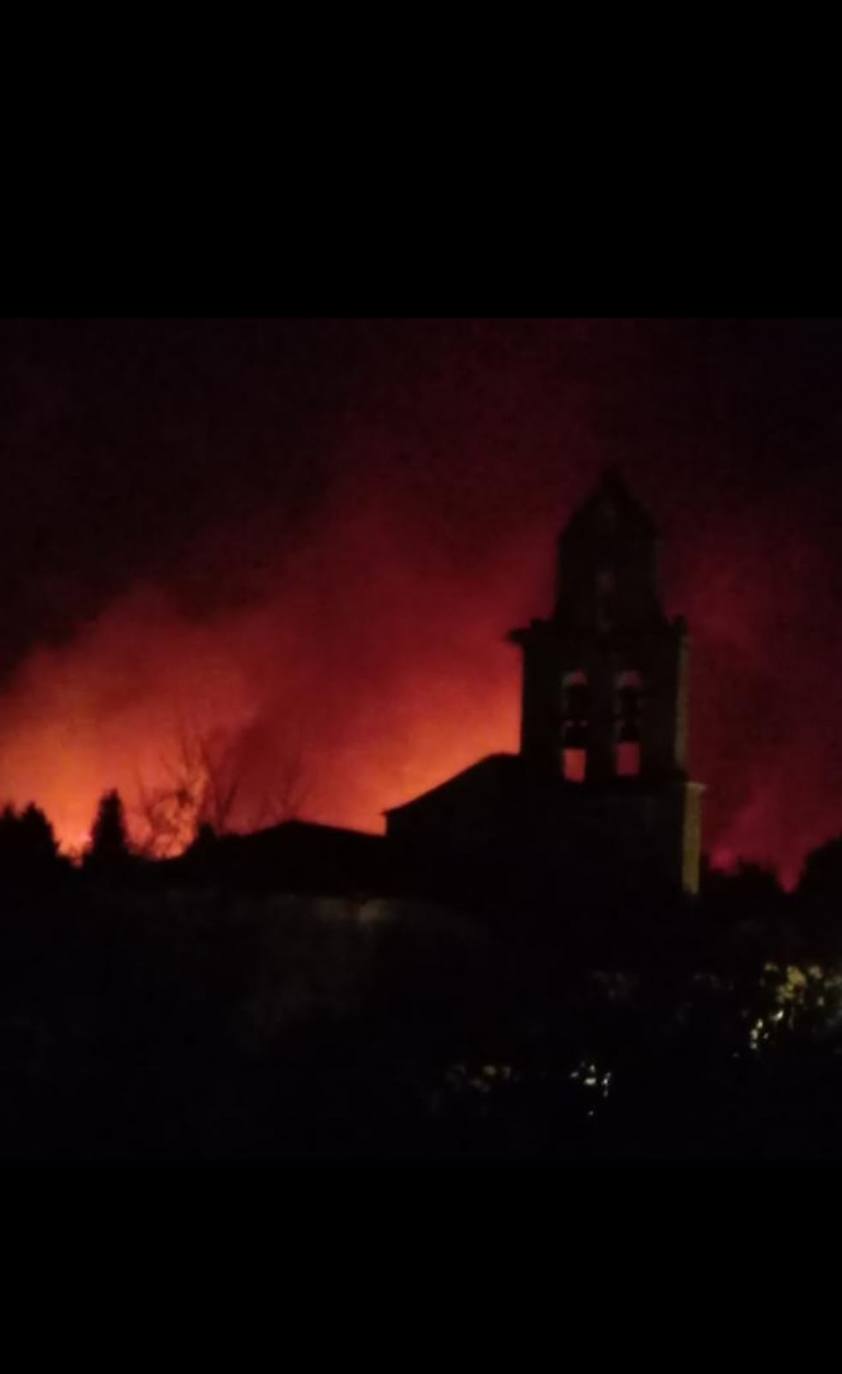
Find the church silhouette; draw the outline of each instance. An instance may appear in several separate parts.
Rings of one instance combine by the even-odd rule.
[[[563,903],[573,895],[696,894],[699,881],[702,786],[687,776],[688,634],[684,618],[667,618],[659,594],[656,527],[615,469],[608,470],[559,535],[555,603],[550,616],[509,632],[508,639],[523,651],[520,753],[490,755],[424,794],[386,811],[385,837],[295,820],[248,836],[226,836],[213,847],[212,869],[238,883],[293,891],[515,902],[534,899]]]
[[[510,852],[530,868],[593,886],[607,867],[695,894],[699,880],[701,786],[686,775],[688,636],[684,619],[667,620],[657,586],[657,533],[650,518],[612,468],[568,523],[559,538],[555,605],[550,619],[535,619],[508,637],[524,651],[520,753],[491,755],[426,794],[387,812],[387,835],[400,844],[473,864]]]

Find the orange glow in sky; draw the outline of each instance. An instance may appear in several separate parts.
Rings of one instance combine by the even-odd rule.
[[[46,811],[66,853],[84,847],[100,795],[114,786],[121,792],[134,835],[141,837],[138,793],[167,783],[183,728],[200,733],[232,759],[239,786],[230,824],[246,830],[289,815],[285,778],[295,762],[294,812],[309,819],[381,832],[384,810],[413,798],[486,754],[518,749],[520,658],[505,632],[549,608],[556,513],[542,514],[507,543],[479,549],[474,563],[453,560],[409,521],[371,499],[345,502],[267,576],[261,594],[245,606],[201,619],[187,615],[159,585],[137,585],[60,647],[40,647],[23,661],[0,695],[0,799],[22,806],[33,800]],[[842,829],[842,797],[837,804],[822,735],[802,706],[810,688],[808,659],[792,686],[765,671],[766,648],[795,618],[796,590],[751,578],[762,557],[727,541],[718,530],[713,554],[688,564],[674,600],[688,614],[692,633],[691,772],[704,783],[704,847],[725,867],[735,856],[776,864],[791,885],[808,848]],[[779,742],[789,736],[799,744],[784,752]],[[815,693],[825,686],[815,665]]]

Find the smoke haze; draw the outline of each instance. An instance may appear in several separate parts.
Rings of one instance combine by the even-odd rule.
[[[842,830],[839,716],[842,480],[837,467],[842,330],[832,322],[600,321],[379,321],[6,323],[0,336],[6,366],[0,423],[8,496],[0,522],[7,614],[0,644],[6,667],[0,706],[0,791],[16,803],[39,802],[68,850],[83,845],[100,793],[116,785],[132,810],[139,789],[166,781],[184,724],[212,740],[241,779],[231,823],[246,828],[282,804],[283,779],[296,772],[295,808],[312,819],[379,830],[383,812],[490,751],[517,748],[520,660],[504,633],[550,607],[555,536],[606,462],[617,462],[663,532],[662,581],[668,611],[687,614],[692,635],[691,754],[692,774],[705,783],[705,846],[719,864],[742,857],[772,862],[791,883],[807,848]]]

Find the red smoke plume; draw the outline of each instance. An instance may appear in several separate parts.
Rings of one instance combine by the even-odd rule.
[[[200,623],[182,612],[169,591],[147,585],[116,601],[66,647],[38,650],[25,660],[7,690],[0,725],[0,771],[7,795],[18,805],[33,798],[49,813],[64,848],[74,851],[84,844],[99,794],[114,785],[122,792],[139,836],[138,794],[166,784],[178,766],[181,734],[186,732],[216,741],[240,783],[230,821],[244,829],[272,812],[291,766],[296,770],[295,803],[311,819],[375,830],[382,827],[382,810],[435,783],[486,752],[517,747],[517,660],[502,633],[523,614],[524,581],[513,555],[456,576],[389,512],[358,504],[322,521],[319,533],[267,574],[262,596],[244,609],[222,611]]]
[[[243,829],[267,819],[292,768],[298,811],[313,819],[378,831],[384,809],[411,797],[490,751],[517,749],[520,659],[504,634],[550,607],[556,534],[607,460],[620,460],[630,484],[664,530],[663,579],[667,610],[687,615],[692,636],[691,773],[705,784],[704,846],[721,865],[739,857],[773,863],[791,884],[807,849],[842,829],[842,777],[838,725],[842,677],[842,635],[836,648],[835,536],[810,539],[823,491],[779,475],[762,502],[751,484],[730,479],[725,452],[695,419],[681,430],[688,404],[679,389],[657,451],[643,453],[647,422],[636,381],[614,422],[618,440],[593,423],[595,363],[587,351],[595,330],[570,324],[566,336],[571,355],[553,370],[546,351],[525,352],[536,328],[462,333],[469,366],[436,369],[433,326],[422,361],[409,353],[381,387],[371,381],[353,412],[336,420],[316,506],[280,511],[274,495],[261,516],[246,513],[199,535],[172,578],[140,580],[60,647],[37,649],[22,661],[0,699],[0,792],[20,806],[33,799],[45,809],[67,851],[84,845],[100,793],[118,787],[139,835],[138,795],[168,783],[184,727],[212,740],[239,781],[230,822]],[[623,376],[622,347],[641,352],[634,325],[611,326],[618,353],[602,360],[603,375]],[[581,379],[570,381],[570,359],[581,359]]]
[[[0,771],[8,796],[19,805],[33,798],[47,811],[66,850],[83,846],[100,793],[119,787],[139,835],[138,788],[153,789],[170,779],[184,726],[222,745],[240,783],[230,821],[243,828],[260,821],[291,764],[298,772],[295,801],[312,819],[373,830],[382,828],[381,811],[433,785],[489,751],[517,749],[520,659],[504,639],[505,630],[548,609],[558,512],[519,525],[468,561],[449,557],[447,545],[434,544],[401,508],[369,493],[365,498],[340,502],[276,569],[269,569],[261,598],[201,621],[186,615],[164,589],[145,585],[117,601],[63,648],[37,650],[23,663],[6,693],[0,737]],[[796,656],[804,583],[821,574],[808,547],[770,564],[768,548],[734,522],[682,558],[680,595],[667,595],[670,610],[687,612],[693,634],[691,752],[694,775],[706,782],[705,841],[716,863],[741,857],[776,863],[791,882],[805,850],[835,829],[842,810],[842,786],[832,772],[820,715],[805,704],[828,700],[822,668]]]

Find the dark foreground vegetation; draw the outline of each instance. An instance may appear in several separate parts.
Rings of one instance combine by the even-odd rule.
[[[565,910],[511,909],[505,921],[410,898],[286,895],[174,882],[172,869],[127,855],[114,809],[102,817],[92,853],[80,868],[57,858],[48,824],[36,810],[0,818],[0,1158],[7,1161],[661,1161],[837,1160],[842,1147],[842,840],[811,855],[797,893],[783,894],[771,874],[748,866],[729,877],[709,873],[697,903],[602,908],[581,898]]]

